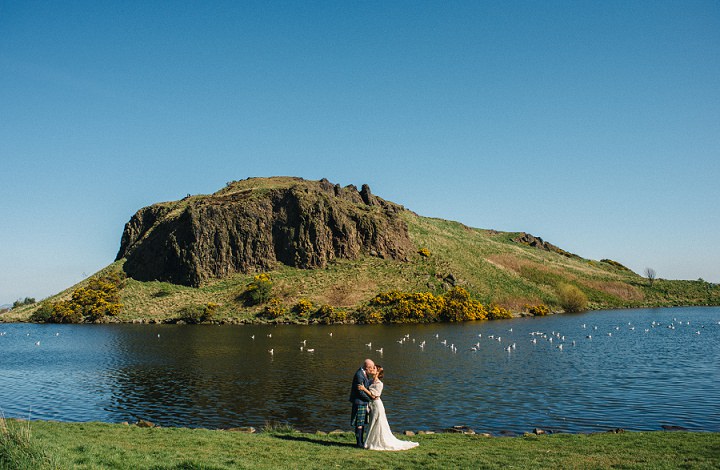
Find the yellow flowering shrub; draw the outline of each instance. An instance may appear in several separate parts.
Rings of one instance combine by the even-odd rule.
[[[369,306],[363,306],[358,309],[355,313],[355,317],[359,323],[368,324],[380,324],[384,322],[384,315],[382,309],[373,308]]]
[[[423,247],[418,250],[418,253],[423,257],[430,257],[431,253],[428,248]]]
[[[429,292],[410,293],[398,291],[389,291],[378,295],[370,301],[370,306],[379,307],[384,311],[384,319],[386,322],[401,323],[416,323],[433,322],[438,320],[438,316],[444,307],[444,301],[443,297],[438,297]]]
[[[69,300],[59,301],[52,305],[52,312],[47,320],[56,323],[81,323],[87,321],[91,322],[100,320],[107,316],[115,316],[119,314],[122,308],[119,296],[119,290],[125,278],[115,273],[101,277],[92,279],[84,287],[80,287],[74,290]]]
[[[330,305],[324,304],[316,311],[315,315],[321,323],[329,324],[340,323],[344,323],[347,319],[347,311],[340,309],[336,309]]]
[[[472,299],[467,291],[461,287],[456,286],[444,294],[445,302],[445,308],[441,314],[441,319],[447,321],[465,321],[484,320],[488,319],[488,313],[484,306],[479,302]]]
[[[525,310],[534,316],[544,316],[549,315],[550,311],[549,307],[543,304],[540,304],[532,306],[530,305],[525,305]]]
[[[272,298],[264,308],[264,315],[268,317],[273,319],[278,318],[286,314],[288,310],[281,302],[279,298]]]
[[[331,305],[324,304],[323,305],[319,307],[317,311],[315,316],[319,317],[323,317],[330,316],[334,313],[334,309]]]
[[[381,309],[385,322],[404,323],[424,323],[440,321],[464,321],[483,320],[487,319],[487,311],[480,302],[472,299],[467,291],[460,287],[455,287],[440,297],[428,292],[422,292],[410,293],[398,291],[391,291],[379,294],[369,302],[369,307]]]
[[[488,319],[494,320],[501,319],[509,319],[513,318],[511,311],[502,307],[493,304],[488,312]]]
[[[271,297],[272,283],[270,276],[266,273],[262,273],[254,276],[252,281],[248,283],[245,290],[241,295],[242,299],[249,305],[257,305],[265,303],[269,301]]]
[[[307,299],[303,298],[298,300],[298,302],[294,305],[293,309],[299,316],[304,317],[309,315],[313,308],[313,303]]]
[[[49,321],[53,323],[82,323],[84,320],[82,313],[82,308],[80,305],[68,300],[64,301],[60,301],[53,304],[53,311]]]

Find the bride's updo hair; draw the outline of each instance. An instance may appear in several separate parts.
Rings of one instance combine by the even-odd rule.
[[[384,370],[382,366],[378,364],[376,364],[376,379],[381,380],[384,378]]]

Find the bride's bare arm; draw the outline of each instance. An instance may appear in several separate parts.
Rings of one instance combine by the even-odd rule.
[[[365,385],[360,384],[357,389],[367,394],[370,398],[375,399],[378,397],[372,393],[369,389],[364,386]]]

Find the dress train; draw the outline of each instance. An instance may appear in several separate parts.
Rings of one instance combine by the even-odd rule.
[[[384,405],[380,397],[370,402],[370,413],[369,426],[364,448],[371,450],[391,451],[407,450],[416,447],[420,443],[409,441],[405,441],[398,439],[392,434],[386,415]],[[377,381],[371,385],[370,390],[375,396],[380,396],[383,388],[383,382]]]

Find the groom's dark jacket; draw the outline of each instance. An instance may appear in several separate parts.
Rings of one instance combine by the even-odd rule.
[[[349,401],[356,405],[361,405],[369,403],[373,399],[362,391],[358,390],[358,385],[363,385],[367,388],[369,388],[371,384],[371,380],[367,377],[362,368],[360,368],[355,374],[353,379],[352,384]]]

